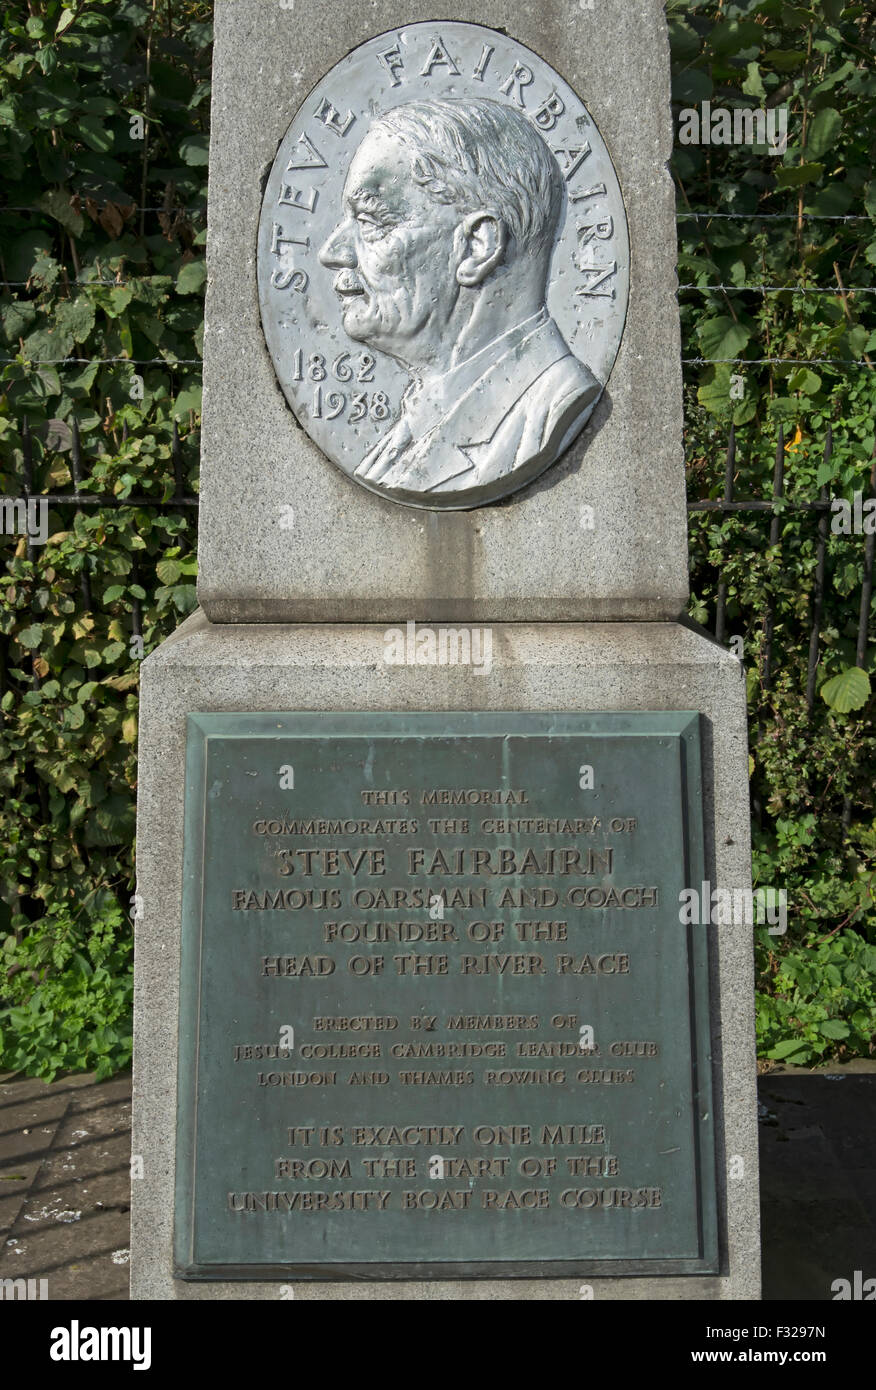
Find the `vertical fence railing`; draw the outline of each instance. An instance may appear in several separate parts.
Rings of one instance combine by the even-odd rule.
[[[825,576],[827,543],[829,524],[828,512],[829,502],[828,490],[825,483],[820,489],[819,498],[820,511],[817,530],[816,557],[808,664],[806,700],[810,716],[814,708],[821,625],[824,609]],[[832,455],[832,428],[828,425],[826,432],[824,455],[825,465],[829,465]]]
[[[817,515],[815,562],[811,599],[805,701],[810,716],[814,715],[817,694],[821,639],[827,592],[827,562],[832,502],[826,483],[820,487],[817,500],[806,501],[786,498],[786,469],[784,432],[780,427],[777,437],[770,499],[738,499],[735,495],[735,477],[737,442],[735,430],[731,425],[725,459],[724,487],[721,498],[688,501],[688,512],[708,511],[723,514],[770,512],[770,520],[767,542],[770,552],[777,555],[781,543],[783,514],[808,511]],[[876,534],[865,533],[863,539],[863,570],[858,617],[855,664],[863,670],[866,666],[872,606]],[[776,670],[776,594],[769,587],[764,615],[761,687],[767,693],[773,684]],[[723,566],[718,571],[716,588],[714,636],[723,645],[727,628],[728,586]],[[841,818],[844,832],[850,828],[853,810],[852,798],[843,798]],[[829,425],[826,430],[823,461],[830,465],[834,447],[833,431]],[[869,481],[869,496],[876,497],[876,450],[875,446]]]
[[[781,425],[778,432],[773,480],[773,505],[770,524],[768,544],[771,552],[776,552],[780,540],[781,516],[775,504],[782,501],[784,490],[784,435]],[[768,594],[764,625],[764,651],[762,667],[762,687],[766,692],[770,689],[772,677],[772,664],[775,610],[775,596],[771,587]]]
[[[72,428],[71,461],[71,472],[78,515],[81,510],[81,490],[83,482],[80,435],[78,423],[74,420]],[[85,611],[90,612],[92,608],[92,600],[90,578],[84,566],[80,578],[80,585]]]
[[[864,562],[856,650],[856,665],[861,668],[865,666],[869,634],[869,626],[873,584],[874,554],[876,550],[876,533],[870,531],[866,536],[864,547]],[[844,830],[848,830],[851,823],[852,811],[852,801],[847,796],[844,801],[842,820]],[[869,484],[870,497],[876,496],[876,445],[874,445]]]
[[[184,461],[177,425],[174,421],[172,435],[172,458],[175,494],[167,500],[146,495],[121,498],[109,493],[92,491],[83,458],[79,424],[74,418],[71,427],[70,462],[71,492],[40,492],[35,489],[33,436],[29,420],[25,417],[22,422],[20,436],[22,464],[18,490],[28,518],[30,504],[37,503],[49,508],[68,509],[76,516],[101,508],[124,509],[132,506],[167,512],[198,510],[199,497],[185,491]],[[93,597],[90,574],[84,565],[79,578],[81,613],[92,613]],[[0,634],[0,696],[9,688],[8,638]],[[131,595],[132,636],[143,640],[143,616],[141,599]],[[29,562],[36,561],[39,549],[31,535],[29,520],[26,527],[25,554]],[[32,653],[30,683],[33,689],[39,689],[38,653]],[[136,551],[131,551],[131,584],[141,585]],[[45,787],[40,778],[35,778],[41,799],[45,797]],[[123,441],[127,434],[126,425],[123,429]]]
[[[724,505],[729,509],[733,501],[736,449],[735,426],[731,424],[725,460],[725,475],[723,499]],[[727,596],[727,583],[722,569],[719,579],[717,589],[715,627],[715,639],[723,645],[725,638],[725,623]]]

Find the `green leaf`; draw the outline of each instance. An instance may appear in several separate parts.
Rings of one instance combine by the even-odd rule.
[[[40,646],[43,639],[44,630],[42,625],[38,624],[33,624],[17,634],[17,639],[20,644],[26,648],[32,650]]]
[[[192,612],[197,605],[196,587],[192,585],[177,585],[171,590],[174,604],[178,611],[185,614]]]
[[[192,166],[207,166],[209,156],[209,141],[207,135],[201,133],[185,137],[180,143],[180,154],[185,164]]]
[[[774,1059],[793,1061],[806,1059],[810,1051],[809,1045],[804,1041],[798,1038],[782,1040],[767,1052],[767,1056]]]
[[[138,688],[139,675],[135,672],[125,672],[123,674],[105,679],[102,684],[110,688],[119,692],[124,692]]]
[[[117,317],[122,314],[132,301],[133,295],[133,291],[127,286],[116,286],[111,289],[109,297],[110,303],[110,312],[113,317]]]
[[[44,192],[37,200],[37,206],[54,218],[72,235],[77,237],[81,235],[85,224],[84,217],[71,206],[71,195],[63,190],[57,189]]]
[[[758,405],[753,391],[748,399],[734,402],[732,417],[733,424],[737,426],[747,423],[756,416]]]
[[[855,203],[854,191],[846,183],[839,181],[834,181],[823,186],[807,197],[806,210],[818,216],[829,217],[841,215],[848,211]]]
[[[861,356],[866,347],[869,335],[865,326],[860,323],[849,330],[847,337],[849,346],[849,355],[857,359]]]
[[[699,68],[689,68],[672,74],[672,93],[674,100],[689,105],[695,106],[712,96],[713,86],[710,76]]]
[[[181,567],[178,561],[167,559],[159,561],[156,565],[156,574],[161,583],[168,586],[176,583],[181,574]]]
[[[842,1039],[848,1037],[850,1033],[850,1029],[846,1023],[839,1019],[830,1019],[818,1024],[818,1031],[822,1036],[833,1039]]]
[[[4,332],[11,346],[17,349],[18,339],[25,336],[35,323],[37,315],[36,307],[29,301],[25,300],[9,300],[0,311]]]
[[[48,451],[66,452],[72,447],[72,429],[60,418],[54,417],[47,422],[44,436],[45,446]]]
[[[784,166],[776,169],[776,180],[778,188],[784,188],[799,187],[818,179],[824,171],[824,166],[820,163],[813,162],[794,166]]]
[[[185,389],[178,394],[174,404],[174,418],[183,420],[190,411],[200,412],[202,404],[202,388],[200,384]]]
[[[769,401],[769,410],[771,415],[777,417],[781,420],[795,420],[801,410],[801,404],[796,398],[776,396]]]
[[[32,333],[28,334],[24,341],[24,351],[29,360],[46,365],[69,354],[73,345],[73,337],[57,321],[51,329],[41,327]]]
[[[114,141],[112,131],[107,128],[104,122],[97,117],[85,115],[80,117],[77,123],[76,132],[83,141],[93,150],[98,153],[105,153],[113,148]]]
[[[747,95],[758,97],[762,102],[766,100],[766,91],[763,84],[760,68],[757,62],[751,60],[747,65],[747,76],[742,85],[742,91]]]
[[[795,372],[788,381],[789,389],[802,392],[807,395],[815,395],[821,388],[822,382],[821,377],[809,369],[804,367]]]
[[[701,405],[712,414],[726,417],[733,403],[730,394],[730,381],[731,369],[729,365],[715,365],[706,369],[701,383],[697,390],[697,397]]]
[[[203,258],[189,262],[181,268],[177,277],[176,286],[178,292],[182,294],[192,294],[200,292],[206,278],[206,264]]]
[[[697,331],[704,356],[713,359],[737,358],[747,345],[750,338],[750,330],[744,325],[724,315],[702,321]]]
[[[824,485],[833,480],[836,475],[836,465],[831,461],[819,463],[816,473],[816,487],[820,489]]]
[[[826,107],[817,112],[808,129],[806,143],[806,154],[817,160],[834,148],[837,137],[842,128],[842,117],[834,107]]]
[[[699,55],[701,48],[701,41],[699,35],[683,20],[674,17],[669,19],[668,24],[673,63],[687,63]]]
[[[862,708],[868,701],[871,689],[869,677],[865,671],[860,668],[853,666],[847,668],[839,675],[827,681],[821,688],[819,693],[827,705],[839,713],[847,713]]]
[[[805,64],[806,60],[806,53],[802,50],[793,50],[773,49],[765,51],[762,61],[780,71],[790,71]]]
[[[792,28],[797,27],[806,28],[812,23],[813,15],[812,10],[802,7],[789,4],[782,4],[782,23],[785,27]]]
[[[839,64],[833,71],[828,73],[812,90],[813,96],[826,92],[841,84],[844,84],[855,71],[856,65],[854,61],[848,60]],[[840,4],[844,4],[847,0],[836,0]]]
[[[95,322],[95,308],[86,295],[80,294],[71,299],[59,303],[55,312],[56,323],[61,330],[67,332],[75,343],[84,343],[93,330]]]
[[[715,54],[721,56],[736,55],[739,51],[760,44],[763,32],[760,26],[750,21],[729,20],[715,24],[708,36],[709,44]]]

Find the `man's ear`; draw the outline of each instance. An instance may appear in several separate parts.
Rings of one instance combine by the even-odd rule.
[[[464,287],[474,287],[481,283],[504,258],[508,237],[503,220],[495,214],[487,211],[480,211],[467,216],[461,224],[461,229],[464,239],[463,257],[456,271],[457,282]]]

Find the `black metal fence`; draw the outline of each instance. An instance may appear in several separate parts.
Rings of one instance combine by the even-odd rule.
[[[117,509],[144,508],[170,512],[198,510],[199,496],[184,491],[184,466],[177,422],[173,422],[171,451],[174,479],[174,494],[166,500],[147,495],[129,495],[123,498],[110,493],[83,490],[87,479],[83,464],[79,426],[75,419],[71,425],[70,470],[74,492],[41,493],[34,490],[33,444],[29,423],[25,418],[21,431],[22,470],[21,497],[25,504],[35,502],[54,507],[67,507],[78,513],[92,509]],[[90,579],[84,569],[80,578],[83,612],[90,612],[93,606]],[[132,597],[132,636],[142,637],[142,612],[139,598]],[[28,536],[27,545],[27,558],[32,561],[36,558],[37,548]],[[132,553],[132,582],[137,583],[139,578],[136,553]],[[127,426],[123,424],[122,441],[127,439]]]
[[[768,545],[772,551],[780,545],[782,516],[789,512],[810,513],[817,517],[814,581],[809,603],[811,613],[807,659],[806,704],[811,715],[815,703],[822,625],[824,619],[826,586],[826,562],[832,501],[826,485],[822,485],[817,500],[790,500],[785,497],[785,433],[780,426],[777,434],[771,496],[767,499],[737,499],[734,494],[737,446],[735,430],[731,425],[725,459],[723,496],[718,499],[687,501],[688,512],[701,512],[770,514]],[[876,537],[872,531],[863,538],[863,565],[855,653],[855,666],[865,668],[868,643]],[[775,592],[768,587],[764,626],[764,639],[760,674],[761,688],[766,692],[770,690],[775,672],[774,649]],[[722,644],[725,639],[728,586],[723,573],[719,570],[716,589],[714,636]],[[833,448],[832,428],[827,425],[822,463],[829,466]],[[852,816],[852,800],[846,796],[843,801],[842,824],[844,831],[849,829]],[[869,482],[870,496],[876,495],[876,451],[875,447]]]
[[[824,609],[825,581],[825,564],[830,513],[832,504],[826,485],[820,489],[819,498],[813,501],[787,500],[785,496],[785,442],[782,427],[778,429],[771,499],[737,499],[733,496],[736,465],[736,431],[731,425],[725,460],[724,496],[716,500],[687,501],[688,512],[712,511],[727,514],[735,512],[771,513],[768,545],[774,549],[780,542],[781,514],[789,512],[808,512],[818,514],[815,581],[812,599],[812,619],[810,632],[806,700],[811,711],[814,703],[821,627]],[[864,570],[861,590],[855,664],[863,668],[866,657],[876,544],[876,534],[870,533],[864,539]],[[774,598],[770,594],[767,604],[765,627],[765,650],[762,671],[762,687],[769,689],[773,672],[773,630],[775,611]],[[724,642],[727,598],[727,585],[722,576],[718,579],[714,635],[717,641]],[[832,452],[832,429],[827,426],[823,462],[829,464]],[[870,476],[870,493],[876,495],[876,449]]]
[[[738,499],[734,491],[737,460],[736,430],[731,425],[725,458],[723,495],[719,499],[688,500],[688,512],[749,513],[769,515],[768,545],[774,549],[780,543],[782,515],[789,512],[807,512],[817,516],[816,563],[811,608],[806,695],[808,709],[814,708],[821,628],[824,616],[826,559],[831,499],[824,485],[815,501],[788,500],[785,496],[785,440],[781,426],[777,435],[771,497]],[[79,429],[73,421],[69,463],[74,491],[40,493],[34,489],[33,443],[27,419],[21,429],[22,474],[20,495],[25,504],[32,502],[75,510],[144,508],[170,512],[198,510],[199,497],[185,491],[183,457],[177,425],[173,425],[171,453],[174,479],[174,494],[165,500],[149,495],[118,496],[85,488],[89,479],[83,463]],[[876,533],[864,535],[862,578],[856,648],[856,666],[865,665],[872,595]],[[774,675],[774,638],[775,598],[771,591],[767,597],[761,684],[768,691]],[[718,571],[713,635],[719,643],[725,640],[728,588],[722,573]],[[89,575],[84,570],[80,579],[82,611],[93,609]],[[141,602],[132,598],[132,636],[142,636]],[[833,446],[831,426],[826,427],[823,462],[829,463]],[[876,450],[869,480],[871,494],[876,494]],[[36,558],[37,548],[29,538],[26,546],[29,560]],[[844,819],[847,824],[850,807],[846,805]]]

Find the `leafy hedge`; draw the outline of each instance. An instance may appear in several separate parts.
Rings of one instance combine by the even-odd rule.
[[[153,6],[143,0],[95,0],[67,7],[50,0],[42,4],[6,3],[0,22],[0,153],[6,172],[0,221],[4,293],[0,414],[1,492],[20,496],[23,471],[22,420],[30,423],[36,490],[72,490],[73,420],[78,421],[87,491],[166,500],[176,495],[172,429],[177,421],[183,489],[197,488],[211,27],[211,7],[195,0]],[[141,507],[88,510],[52,507],[50,540],[29,559],[22,538],[5,538],[6,573],[0,576],[0,787],[0,924],[6,980],[0,1014],[0,1065],[48,1077],[60,1068],[95,1067],[104,1076],[130,1060],[131,901],[133,893],[138,664],[195,606],[194,514]]]
[[[680,283],[698,287],[681,293],[684,357],[750,360],[687,365],[685,411],[689,497],[718,498],[723,495],[726,442],[731,421],[737,433],[736,498],[771,497],[778,430],[783,430],[786,499],[869,496],[874,436],[874,296],[793,292],[876,285],[876,187],[872,158],[876,16],[871,6],[828,0],[806,6],[769,0],[746,4],[669,2],[675,114],[692,108],[787,107],[788,144],[782,157],[744,145],[675,145],[673,168],[678,190]],[[825,592],[814,709],[806,706],[807,667],[816,565],[817,520],[812,514],[782,511],[776,546],[769,545],[769,518],[755,514],[693,513],[690,520],[691,615],[712,625],[720,574],[727,585],[726,639],[740,638],[748,685],[755,883],[787,890],[789,930],[784,939],[758,932],[758,1034],[763,1057],[802,1063],[874,1052],[876,948],[873,700],[869,681],[876,655],[871,644],[859,672],[856,651],[865,536],[828,533]],[[772,678],[765,678],[769,604],[773,607]],[[734,216],[693,220],[683,214],[711,209]],[[762,293],[739,286],[788,286],[784,293]],[[824,456],[828,426],[832,431],[832,453]],[[836,690],[853,684],[850,701]]]
[[[71,491],[76,419],[85,463],[83,489],[166,502],[177,494],[172,431],[179,428],[181,485],[197,487],[211,9],[197,0],[7,1],[0,20],[0,154],[6,170],[0,209],[0,270],[6,283],[0,307],[0,492],[20,495],[24,455],[21,422],[29,420],[36,490]],[[680,282],[685,359],[746,359],[686,366],[686,443],[691,497],[720,497],[728,428],[738,427],[737,497],[770,496],[777,428],[784,428],[788,498],[867,495],[873,442],[872,295],[798,294],[795,289],[868,287],[874,281],[876,194],[872,166],[874,17],[869,6],[825,0],[806,6],[775,0],[669,0],[676,115],[709,99],[714,107],[787,106],[789,143],[781,158],[751,146],[676,145]],[[53,510],[51,539],[29,558],[23,538],[5,538],[0,591],[1,977],[0,1066],[50,1078],[60,1069],[93,1068],[106,1076],[130,1058],[130,959],[138,663],[195,605],[192,517],[169,506]],[[692,616],[713,623],[720,568],[727,585],[727,634],[742,640],[748,673],[756,882],[788,891],[789,931],[783,939],[758,932],[758,1027],[763,1055],[805,1062],[872,1052],[876,1030],[872,699],[862,673],[843,714],[834,679],[854,670],[864,537],[830,534],[817,700],[811,713],[805,700],[816,525],[814,516],[784,511],[773,548],[764,515],[697,513],[691,517]],[[768,603],[773,602],[773,679],[763,679]],[[680,216],[692,211],[735,214],[701,221]],[[823,458],[827,425],[833,429],[833,454]],[[778,295],[741,287],[788,286]]]

